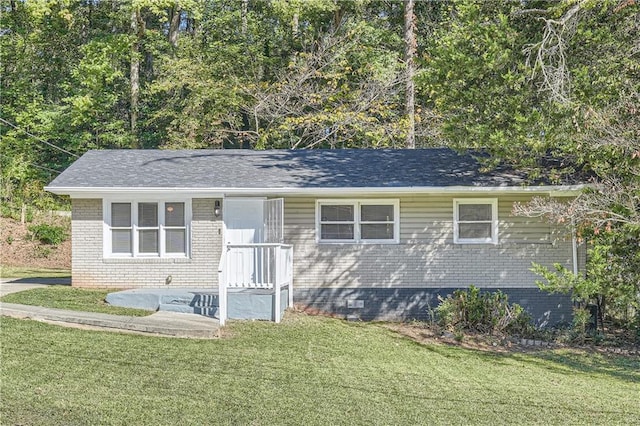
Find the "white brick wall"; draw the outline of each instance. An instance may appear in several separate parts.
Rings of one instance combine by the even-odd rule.
[[[222,236],[222,221],[213,214],[215,199],[193,199],[192,204],[191,241],[191,258],[185,259],[103,259],[103,232],[102,199],[73,199],[72,204],[72,282],[74,286],[83,287],[133,288],[146,287],[164,287],[168,275],[172,277],[171,287],[217,287],[217,271],[221,252]]]

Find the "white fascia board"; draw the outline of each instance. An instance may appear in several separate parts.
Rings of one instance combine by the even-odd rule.
[[[45,187],[44,190],[59,195],[67,195],[73,198],[99,198],[112,197],[116,195],[124,195],[131,196],[144,195],[151,196],[155,195],[162,196],[166,195],[177,194],[182,197],[199,198],[223,198],[224,193],[220,191],[196,188],[143,188],[129,187],[125,188],[113,187],[78,188],[74,187]]]
[[[457,194],[466,193],[483,194],[516,193],[542,193],[554,196],[575,196],[589,186],[584,184],[572,185],[517,186],[486,187],[464,186],[432,187],[386,187],[336,188],[172,188],[106,187],[85,188],[79,187],[45,187],[44,189],[57,195],[68,195],[74,198],[94,198],[107,195],[120,194],[134,195],[141,194],[149,195],[178,193],[183,196],[218,198],[241,195],[252,196],[284,195],[299,196],[356,195],[397,194]]]

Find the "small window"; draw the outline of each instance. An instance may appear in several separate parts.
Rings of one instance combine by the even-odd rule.
[[[119,254],[130,254],[132,251],[132,232],[131,209],[131,203],[111,203],[111,234],[112,252]]]
[[[397,200],[367,200],[355,201],[333,200],[319,200],[317,206],[317,242],[364,242],[387,243],[397,243],[399,239],[398,232],[398,213],[399,205]]]
[[[165,203],[165,247],[167,253],[186,253],[186,236],[185,213],[185,204],[181,202],[173,202],[171,203]]]
[[[498,238],[497,199],[456,199],[454,202],[454,243],[459,243],[463,244],[484,243],[497,244]]]
[[[385,205],[365,204],[360,206],[360,217],[361,239],[387,240],[394,240],[394,205]]]
[[[159,232],[158,211],[158,203],[138,203],[138,225],[137,230],[139,234],[138,238],[139,246],[139,253],[144,254],[148,254],[159,253],[159,240],[158,236]]]
[[[353,205],[321,205],[320,208],[320,232],[322,240],[354,240],[355,236],[355,213]]]

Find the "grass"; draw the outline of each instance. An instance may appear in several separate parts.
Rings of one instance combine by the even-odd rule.
[[[80,311],[105,313],[117,315],[140,316],[151,315],[153,311],[138,309],[118,307],[110,305],[105,302],[106,295],[115,290],[82,289],[59,285],[55,285],[42,288],[32,289],[10,294],[5,296],[0,299],[3,302],[47,307]]]
[[[219,340],[185,340],[70,329],[26,320],[2,319],[2,395],[1,416],[3,424],[138,424],[161,425],[186,424],[322,425],[327,424],[572,424],[640,424],[640,359],[555,350],[532,353],[493,354],[454,347],[418,344],[374,323],[351,323],[325,318],[289,314],[281,325],[265,322],[232,322],[228,329],[232,337]]]
[[[0,274],[3,278],[64,278],[72,276],[70,270],[66,269],[54,269],[38,268],[24,267],[2,266],[1,265]]]

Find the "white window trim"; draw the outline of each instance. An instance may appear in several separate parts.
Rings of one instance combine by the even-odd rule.
[[[498,202],[497,198],[462,198],[453,200],[453,215],[454,244],[498,244],[498,227],[499,223],[498,214]],[[480,204],[484,205],[489,204],[491,205],[491,212],[492,216],[491,221],[491,237],[485,238],[459,238],[459,211],[458,206],[463,204]],[[481,221],[482,223],[486,223],[488,221]]]
[[[399,199],[318,199],[316,202],[316,243],[323,244],[351,244],[355,243],[360,244],[398,244],[400,241],[400,216]],[[360,218],[360,205],[392,205],[394,213],[394,239],[362,239],[360,225],[373,222],[362,222]],[[354,239],[321,239],[321,205],[352,205],[354,208],[354,220],[351,222],[334,222],[337,223],[353,223],[354,227]]]
[[[181,197],[150,197],[122,198],[103,198],[103,257],[123,259],[130,258],[191,258],[191,245],[192,199]],[[111,228],[111,203],[131,203],[131,227],[126,229],[131,229],[132,235],[132,253],[112,253],[112,248],[111,229],[125,229],[121,227]],[[164,209],[167,202],[183,202],[185,206],[185,253],[166,253],[166,229],[182,229],[182,227],[165,226]],[[158,227],[142,227],[138,226],[138,203],[158,203]],[[159,235],[158,247],[159,253],[139,253],[139,230],[145,229],[158,229]]]

